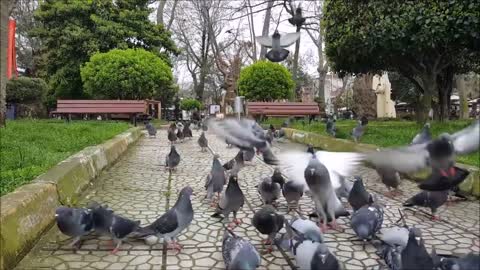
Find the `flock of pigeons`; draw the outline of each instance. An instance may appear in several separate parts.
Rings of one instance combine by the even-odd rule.
[[[380,150],[364,154],[359,153],[315,151],[310,145],[306,152],[295,151],[274,155],[271,149],[272,140],[282,133],[272,127],[266,132],[252,119],[211,119],[199,124],[197,128],[202,130],[197,143],[204,152],[209,147],[205,132],[209,130],[226,141],[227,147],[236,146],[240,151],[233,159],[222,165],[218,155],[214,155],[211,170],[205,180],[206,197],[215,209],[212,217],[227,221],[223,239],[222,254],[227,269],[255,269],[260,265],[261,259],[259,252],[250,242],[234,233],[235,227],[243,222],[236,216],[246,201],[239,184],[238,172],[248,165],[257,154],[262,155],[265,163],[276,166],[272,176],[262,179],[257,186],[258,192],[265,205],[252,216],[252,224],[259,232],[267,237],[262,243],[268,246],[265,252],[271,252],[275,243],[292,251],[299,269],[340,269],[339,262],[325,244],[323,234],[330,228],[337,229],[336,218],[343,216],[351,216],[351,226],[357,237],[364,241],[380,239],[382,244],[378,246],[378,252],[390,269],[445,269],[452,270],[477,269],[480,264],[480,255],[470,254],[460,258],[449,258],[427,253],[419,228],[410,227],[405,223],[382,229],[384,211],[382,203],[378,201],[375,195],[368,193],[361,178],[356,175],[353,184],[345,178],[355,175],[360,166],[368,164],[376,169],[383,183],[389,188],[398,189],[400,178],[398,173],[409,173],[429,167],[433,170],[430,177],[418,186],[423,190],[406,201],[403,206],[420,206],[430,208],[435,219],[435,210],[446,202],[450,193],[466,178],[468,172],[455,166],[455,156],[469,153],[479,150],[480,120],[455,134],[443,134],[436,138],[431,138],[428,123],[408,146]],[[99,234],[109,234],[117,244],[112,253],[116,252],[126,237],[143,239],[150,245],[162,238],[167,242],[169,248],[180,251],[182,247],[176,240],[177,235],[187,228],[195,217],[191,201],[193,189],[187,186],[181,190],[175,205],[150,225],[142,227],[139,222],[115,214],[108,206],[92,203],[85,208],[59,207],[56,212],[57,225],[61,232],[74,238],[72,246],[79,244],[81,237],[93,231]],[[174,143],[193,137],[189,122],[173,124],[168,128],[168,137],[172,147],[166,158],[165,167],[173,174],[181,159]],[[307,193],[314,203],[316,211],[309,216],[318,218],[318,224],[302,215],[298,202]],[[289,211],[294,210],[300,215],[290,221],[277,212],[276,205],[282,193],[287,202]],[[282,227],[286,230],[287,239],[275,239]],[[345,198],[353,209],[352,214],[342,205],[341,198]],[[156,136],[156,129],[147,123],[146,128],[150,136]],[[234,218],[229,223],[231,212]]]

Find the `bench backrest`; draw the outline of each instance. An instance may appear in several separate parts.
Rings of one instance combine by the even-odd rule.
[[[317,103],[288,102],[247,102],[247,114],[250,115],[276,116],[296,116],[319,115],[320,113],[319,108]]]
[[[146,101],[142,100],[57,100],[57,110],[53,113],[73,113],[71,114],[80,113],[146,113],[148,108]]]

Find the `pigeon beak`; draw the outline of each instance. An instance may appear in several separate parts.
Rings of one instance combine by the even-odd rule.
[[[421,238],[419,237],[415,237],[416,240],[419,244],[421,240]]]
[[[55,213],[55,217],[58,217],[60,215],[56,214]]]
[[[312,175],[314,175],[315,171],[315,169],[310,169],[311,176]]]
[[[326,255],[324,254],[320,255],[321,257],[322,264],[323,262],[325,264],[326,259]]]

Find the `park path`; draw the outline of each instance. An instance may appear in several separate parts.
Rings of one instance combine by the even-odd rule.
[[[92,200],[107,204],[119,214],[134,219],[141,220],[143,225],[152,222],[174,203],[180,189],[187,185],[193,186],[195,195],[192,199],[195,215],[193,224],[178,238],[185,248],[178,254],[166,250],[162,244],[150,246],[140,241],[124,243],[117,255],[111,255],[107,236],[84,241],[81,249],[75,252],[60,242],[65,238],[54,225],[39,241],[34,248],[18,265],[16,269],[224,269],[221,253],[221,241],[223,234],[222,223],[210,216],[214,211],[203,199],[205,195],[204,182],[212,163],[212,152],[200,152],[197,144],[198,132],[193,139],[176,145],[182,160],[176,172],[170,177],[163,167],[165,155],[170,151],[165,130],[159,130],[156,138],[142,138],[114,165],[103,173],[85,193],[80,205],[84,205]],[[475,244],[480,235],[479,221],[480,209],[479,201],[471,201],[440,209],[443,220],[439,222],[432,222],[426,212],[420,211],[414,215],[407,211],[407,224],[421,227],[428,250],[434,246],[439,254],[463,254],[473,251],[478,253],[479,249]],[[372,244],[367,244],[364,248],[361,242],[356,241],[348,219],[342,218],[338,221],[344,231],[330,231],[325,234],[326,243],[344,265],[344,269],[378,269],[380,261]],[[274,169],[256,158],[254,166],[249,166],[240,172],[239,179],[240,185],[246,196],[247,201],[238,216],[243,219],[243,224],[234,229],[237,234],[250,240],[258,249],[263,250],[260,242],[263,238],[250,225],[254,211],[259,209],[262,204],[255,187],[261,177],[270,176]],[[379,199],[385,203],[385,227],[399,219],[398,209],[406,198],[417,192],[416,184],[404,180],[401,187],[405,194],[394,200],[383,197],[380,193],[385,191],[374,171],[363,167],[359,173],[364,179],[369,190],[378,194]],[[293,269],[295,262],[288,252],[276,248],[272,254],[263,255],[261,269]],[[237,149],[227,149],[224,142],[212,135],[208,135],[211,150],[220,155],[223,162],[233,158]],[[301,145],[287,143],[276,143],[274,152],[290,149],[305,149]],[[303,198],[301,203],[303,212],[311,211],[311,199]],[[285,202],[282,197],[279,208],[281,214],[286,212]]]

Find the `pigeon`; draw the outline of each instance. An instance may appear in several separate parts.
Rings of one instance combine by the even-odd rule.
[[[110,232],[110,227],[112,223],[113,216],[114,211],[109,208],[108,209],[108,204],[103,206],[96,202],[90,202],[86,207],[92,211],[95,232],[102,235],[103,234],[109,234]]]
[[[223,214],[224,217],[228,222],[229,218],[230,212],[233,212],[234,217],[233,222],[229,224],[229,227],[232,228],[236,225],[238,225],[242,223],[241,219],[237,219],[237,213],[239,209],[243,207],[245,199],[244,195],[238,183],[238,179],[237,175],[231,175],[226,189],[217,206],[216,212],[211,217],[220,217],[220,214]]]
[[[431,257],[428,253],[424,245],[423,241],[416,236],[414,231],[410,229],[408,241],[406,247],[402,250],[401,255],[401,263],[402,269],[408,270],[421,269],[427,269],[429,270],[434,269],[434,265],[433,261]]]
[[[183,141],[184,137],[183,129],[182,128],[178,128],[177,131],[177,135],[176,133],[178,140]]]
[[[455,173],[452,177],[448,177],[443,175],[438,171],[433,171],[430,176],[417,186],[423,190],[450,190],[454,191],[456,187],[462,183],[467,177],[471,173],[467,170],[463,169],[456,166],[453,166]]]
[[[123,239],[135,232],[140,228],[140,221],[133,221],[129,219],[122,217],[118,215],[113,215],[109,231],[112,236],[113,240],[117,243],[116,247],[112,250],[111,254],[116,254],[121,246]]]
[[[252,224],[261,234],[268,235],[268,238],[264,241],[261,242],[264,244],[269,244],[269,248],[267,250],[268,253],[273,251],[272,245],[276,235],[283,227],[285,219],[283,215],[280,215],[276,213],[274,208],[270,205],[265,205],[259,210],[255,213],[252,219]]]
[[[240,150],[234,158],[224,164],[223,167],[226,171],[230,171],[230,175],[238,175],[238,172],[245,166],[244,161],[244,156],[243,151]]]
[[[193,137],[192,130],[190,128],[190,122],[187,122],[185,125],[184,129],[183,127],[183,134],[185,138],[191,138]]]
[[[179,165],[180,161],[180,156],[176,149],[174,145],[172,145],[169,153],[166,157],[166,161],[165,165],[167,169],[168,167],[169,172],[171,172]]]
[[[314,154],[315,154],[315,151],[312,145],[308,144],[307,147],[307,153]]]
[[[325,244],[324,244],[321,232],[314,222],[310,221],[311,220],[296,219],[289,224],[285,222],[286,229],[290,239],[290,249],[295,258],[298,269],[340,269],[338,261],[330,252]]]
[[[145,127],[147,131],[149,136],[152,137],[156,137],[157,130],[153,126],[150,122],[147,122],[146,126],[145,124]]]
[[[274,171],[274,172],[271,178],[274,183],[278,183],[280,185],[281,189],[285,183],[285,180],[279,168],[275,168]]]
[[[302,9],[301,7],[297,7],[294,14],[293,13],[293,17],[288,19],[289,23],[299,28],[305,23],[306,18],[302,16]]]
[[[351,221],[351,226],[355,233],[360,239],[364,241],[371,240],[376,234],[380,230],[383,223],[383,214],[384,216],[383,208],[377,203],[373,203],[370,205],[366,205],[362,207],[352,214]]]
[[[403,248],[407,245],[409,234],[409,228],[405,226],[394,226],[387,228],[383,228],[380,230],[380,234],[378,236],[383,242],[391,246],[399,246]]]
[[[152,235],[156,235],[160,238],[163,237],[168,244],[169,248],[179,250],[183,247],[177,243],[176,236],[189,226],[193,220],[194,214],[191,201],[191,197],[193,193],[193,189],[188,186],[182,189],[174,206],[148,226],[139,228],[134,236],[143,238]]]
[[[93,217],[92,210],[87,208],[71,208],[62,206],[56,209],[55,217],[57,225],[59,229],[62,233],[66,235],[74,238],[74,239],[70,246],[78,248],[81,242],[81,237],[91,232],[94,228],[94,222]]]
[[[255,269],[261,265],[261,259],[260,255],[256,249],[249,241],[242,238],[236,235],[230,230],[226,229],[224,233],[222,244],[222,254],[225,265],[227,270],[235,270],[239,269],[246,270],[251,270]]]
[[[403,248],[401,246],[395,245],[381,244],[380,247],[378,254],[385,262],[385,263],[388,267],[388,269],[393,270],[402,270],[401,257],[401,253]]]
[[[440,269],[445,270],[461,270],[478,269],[480,264],[480,257],[478,254],[470,253],[460,258],[442,258],[440,261]]]
[[[209,131],[208,130],[208,125],[206,124],[206,120],[205,120],[201,122],[201,128],[203,132]]]
[[[348,201],[349,203],[352,207],[354,211],[356,211],[365,205],[372,203],[372,198],[371,196],[367,191],[363,183],[362,177],[356,176],[355,181],[351,190],[348,197]]]
[[[272,177],[265,177],[258,186],[257,188],[258,192],[260,195],[264,204],[273,204],[277,201],[276,200],[280,198],[281,186],[279,183],[273,181]]]
[[[226,178],[225,171],[221,164],[219,160],[219,156],[220,155],[216,154],[213,159],[212,167],[211,171],[208,175],[206,181],[205,188],[207,191],[206,199],[212,200],[214,193],[217,193],[217,200],[220,195],[226,182]],[[211,206],[214,207],[216,206],[215,199],[212,202]]]
[[[352,137],[356,144],[360,140],[364,133],[365,126],[362,123],[362,121],[358,121],[358,123],[356,127],[352,130]]]
[[[176,125],[172,124],[174,126],[171,126],[168,130],[168,139],[172,144],[176,142],[177,140],[177,135],[175,131],[175,126]]]
[[[283,185],[282,192],[282,193],[287,203],[287,212],[288,212],[292,209],[299,208],[299,202],[303,195],[303,189],[304,189],[303,185],[301,185],[293,181],[288,181]]]
[[[480,120],[476,120],[473,124],[466,128],[453,134],[442,134],[437,138],[427,143],[411,145],[398,148],[392,148],[366,154],[366,161],[370,163],[377,168],[386,168],[403,173],[413,173],[428,167],[432,168],[432,174],[439,174],[448,178],[450,182],[458,177],[456,174],[455,163],[455,156],[468,154],[479,150],[480,132]],[[437,177],[432,179],[433,183],[427,186],[423,186],[422,189],[433,191],[443,190],[445,186],[441,184],[435,185],[436,181],[443,182],[443,178]]]
[[[431,208],[432,220],[439,220],[440,218],[436,214],[437,209],[443,205],[447,201],[448,197],[448,189],[443,191],[422,191],[410,198],[405,202],[403,204],[404,207],[408,207],[417,206]]]
[[[398,188],[400,184],[401,179],[399,173],[396,171],[392,169],[385,167],[377,167],[376,171],[380,177],[383,184],[387,187],[388,191],[388,192],[383,194],[388,197],[393,197],[396,195],[401,193],[399,189]],[[394,189],[393,191],[390,189]]]
[[[206,137],[204,132],[202,132],[198,140],[198,143],[201,148],[201,152],[206,152],[208,147],[208,141]]]
[[[264,162],[270,165],[276,165],[278,161],[277,159],[271,150],[264,131],[255,121],[248,119],[243,119],[225,118],[227,119],[217,120],[212,119],[208,124],[212,131],[223,139],[228,139],[231,144],[241,149],[256,148],[258,153],[262,154]],[[248,160],[247,156],[244,160]]]
[[[300,37],[300,33],[297,32],[293,33],[289,33],[282,35],[276,30],[271,37],[265,36],[259,36],[255,38],[261,45],[272,49],[266,53],[265,57],[272,62],[280,62],[286,59],[289,55],[289,51],[283,48],[290,46],[296,42]]]
[[[432,137],[430,131],[430,123],[426,123],[422,129],[420,133],[416,134],[411,143],[411,145],[420,144],[426,143],[432,140]]]
[[[335,119],[329,118],[328,119],[326,123],[326,132],[332,136],[332,137],[336,137],[336,130],[335,123]]]
[[[364,155],[357,153],[350,153],[346,152],[340,153],[322,151],[318,151],[313,155],[308,153],[296,152],[289,152],[279,155],[280,166],[286,174],[290,181],[294,181],[303,186],[310,191],[312,198],[316,205],[319,221],[323,220],[322,229],[326,230],[326,222],[330,219],[334,228],[336,225],[335,219],[339,216],[348,216],[347,212],[336,195],[335,190],[341,187],[341,177],[352,175],[360,165]]]
[[[248,162],[252,162],[252,161],[255,156],[255,149],[253,148],[248,148],[244,150],[241,151],[243,151],[244,161]]]
[[[347,181],[344,177],[340,176],[339,177],[340,183],[340,187],[334,190],[338,198],[344,198],[348,200],[348,198],[353,187],[353,183],[351,181]]]

